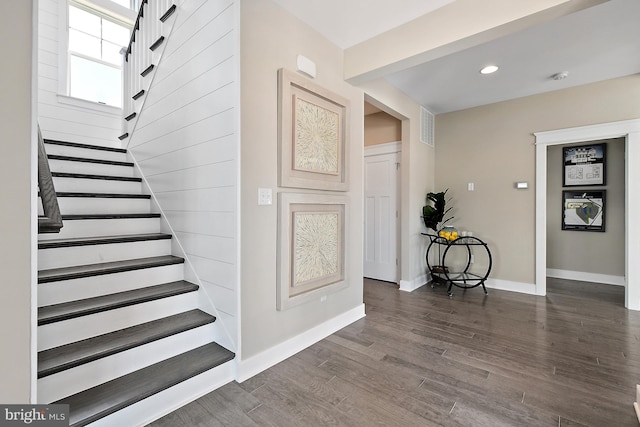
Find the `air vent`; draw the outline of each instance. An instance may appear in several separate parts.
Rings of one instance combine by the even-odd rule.
[[[420,141],[430,146],[434,147],[434,118],[433,114],[423,107],[421,107],[421,118],[420,122],[421,128],[420,137]]]

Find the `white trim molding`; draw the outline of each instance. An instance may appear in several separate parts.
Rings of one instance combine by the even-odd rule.
[[[238,360],[236,380],[242,382],[288,358],[365,316],[365,307],[363,303],[354,308],[327,321],[297,336],[287,340],[245,360]]]
[[[547,277],[580,281],[620,286],[625,286],[626,284],[624,276],[607,275],[603,274],[557,269],[547,268]]]
[[[640,264],[636,260],[640,258],[640,223],[632,220],[634,213],[640,211],[640,119],[629,120],[534,133],[536,140],[536,233],[535,241],[536,247],[536,265],[535,269],[536,293],[540,295],[546,295],[546,262],[547,250],[546,246],[547,172],[547,146],[579,142],[583,142],[622,137],[625,141],[625,272],[627,286],[625,288],[625,305],[628,309],[640,310]]]
[[[499,279],[488,278],[485,283],[486,288],[493,289],[501,290],[526,294],[537,295],[536,290],[536,285],[531,283],[517,282]]]
[[[424,274],[420,276],[411,280],[400,280],[399,286],[399,290],[407,292],[411,292],[427,284],[431,279],[428,274]]]
[[[392,142],[387,143],[368,146],[364,146],[364,157],[379,155],[383,155],[388,154],[397,153],[402,151],[402,141]]]

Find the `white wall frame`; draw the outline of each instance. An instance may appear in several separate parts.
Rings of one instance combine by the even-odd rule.
[[[535,235],[536,253],[535,269],[536,295],[546,296],[546,262],[547,186],[547,146],[614,138],[623,137],[625,142],[625,303],[625,307],[631,310],[640,310],[640,264],[634,261],[640,257],[640,224],[632,220],[631,214],[640,210],[640,119],[629,120],[534,133],[536,140],[536,229]]]

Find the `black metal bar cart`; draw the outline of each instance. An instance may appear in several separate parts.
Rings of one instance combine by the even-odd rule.
[[[425,233],[421,233],[429,237],[430,241],[426,254],[426,264],[433,280],[448,284],[447,292],[450,298],[453,296],[452,287],[456,286],[464,289],[468,289],[482,286],[486,296],[488,294],[485,283],[490,273],[492,266],[492,256],[488,244],[476,237],[472,236],[464,236],[451,240],[438,236]],[[466,266],[458,271],[451,271],[446,262],[446,260],[449,250],[455,247],[462,247],[466,249]],[[488,257],[488,264],[484,273],[473,272],[469,271],[473,261],[472,248],[477,248],[485,250]],[[437,247],[437,255],[433,258],[430,255],[432,250],[436,250]],[[432,259],[437,259],[437,264],[431,265],[430,257]]]

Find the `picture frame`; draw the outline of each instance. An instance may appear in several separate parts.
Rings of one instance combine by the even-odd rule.
[[[562,230],[585,231],[594,231],[605,232],[606,190],[591,191],[577,190],[564,190],[562,194],[563,199],[562,208]]]
[[[320,194],[280,193],[278,197],[279,209],[278,225],[277,276],[277,310],[284,310],[315,299],[332,292],[345,288],[347,284],[347,273],[346,269],[348,248],[347,244],[349,207],[347,195]]]
[[[284,187],[338,191],[349,191],[348,168],[348,146],[350,103],[348,99],[325,89],[300,75],[285,69],[279,69],[278,74],[278,140],[278,182],[279,186]]]
[[[563,187],[580,186],[594,186],[606,184],[606,143],[563,147]]]

